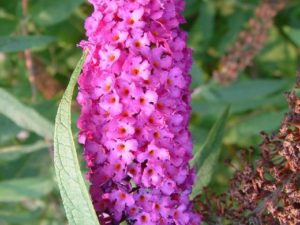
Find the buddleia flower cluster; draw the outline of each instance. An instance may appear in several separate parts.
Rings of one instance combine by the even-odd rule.
[[[77,99],[81,107],[81,114],[77,124],[80,130],[79,142],[84,145],[84,156],[89,170],[87,177],[91,183],[90,192],[95,209],[102,223],[105,219],[110,224],[118,224],[125,220],[128,224],[161,225],[167,224],[188,225],[199,225],[200,217],[192,211],[192,207],[189,197],[195,177],[194,170],[190,168],[188,163],[192,156],[192,142],[188,126],[191,108],[189,87],[191,78],[188,72],[192,64],[191,50],[186,47],[187,34],[178,27],[184,20],[181,14],[184,8],[184,0],[89,0],[94,7],[94,11],[85,23],[86,34],[89,39],[79,43],[88,53],[79,82],[79,93]]]

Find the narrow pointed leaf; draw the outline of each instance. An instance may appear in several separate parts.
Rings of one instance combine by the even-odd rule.
[[[30,131],[34,132],[38,135],[47,139],[52,140],[53,136],[54,126],[48,120],[43,117],[33,109],[23,104],[13,96],[4,89],[0,87],[0,114],[2,114],[11,120],[20,127]]]
[[[68,86],[60,103],[56,117],[54,139],[54,164],[60,191],[67,217],[70,225],[99,225],[99,223],[83,178],[81,172],[71,130],[71,102],[74,89],[83,64],[85,59],[86,53],[80,60],[75,70],[72,75]]]
[[[220,153],[224,132],[225,126],[228,118],[229,112],[229,107],[227,107],[210,131],[206,140],[202,148],[197,152],[195,154],[191,162],[191,165],[196,167],[197,173],[197,180],[193,187],[193,191],[190,197],[193,198],[202,192],[202,188],[208,185],[210,181]]]

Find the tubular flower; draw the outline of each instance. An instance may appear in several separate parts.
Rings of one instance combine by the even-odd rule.
[[[190,168],[188,162],[192,156],[192,143],[188,125],[191,108],[189,86],[191,78],[188,72],[191,66],[191,50],[186,47],[187,35],[178,26],[185,21],[181,14],[184,7],[184,0],[90,0],[94,7],[94,12],[86,21],[85,26],[88,40],[80,43],[81,47],[89,51],[79,81],[79,93],[77,99],[81,107],[81,114],[77,124],[80,130],[79,142],[84,145],[84,156],[89,170],[87,177],[91,183],[90,191],[93,203],[100,220],[109,220],[112,225],[125,220],[130,224],[142,225],[161,224],[191,225],[200,223],[200,217],[192,212],[192,207],[189,197],[195,177],[194,170]]]

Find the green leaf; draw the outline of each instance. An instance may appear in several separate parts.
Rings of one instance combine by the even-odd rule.
[[[282,80],[262,79],[257,80],[244,80],[236,82],[230,86],[226,87],[221,87],[215,84],[208,88],[202,88],[203,90],[198,94],[193,95],[192,107],[194,112],[198,112],[202,114],[209,114],[217,112],[221,110],[227,105],[231,105],[231,112],[235,113],[239,113],[254,109],[258,107],[263,107],[276,104],[281,106],[285,101],[281,93],[283,90],[287,90],[291,83],[291,80]],[[279,95],[276,93],[280,93]]]
[[[6,19],[0,18],[0,34],[3,35],[8,35],[12,33],[15,29],[17,24],[17,21],[16,20]]]
[[[24,155],[47,148],[49,145],[43,141],[39,141],[35,143],[30,145],[19,145],[6,147],[0,148],[0,161],[12,161],[17,159]]]
[[[191,88],[194,89],[200,86],[203,82],[204,81],[203,74],[204,73],[202,69],[197,63],[193,63],[192,70],[191,68],[192,81]]]
[[[248,99],[256,99],[264,97],[274,93],[281,90],[286,87],[287,87],[288,83],[286,80],[259,79],[255,80],[243,80],[236,82],[230,86],[226,87],[215,87],[215,97],[223,101],[231,104],[231,103],[244,101]]]
[[[24,224],[28,222],[31,222],[38,218],[41,215],[42,211],[43,210],[39,209],[32,211],[24,211],[24,210],[20,212],[19,210],[17,211],[6,210],[0,210],[0,225],[2,221],[11,224]],[[33,224],[32,222],[31,224]]]
[[[193,47],[194,47],[196,51],[202,50],[202,51],[206,49],[213,33],[213,31],[215,24],[215,15],[216,11],[214,2],[208,1],[204,1],[206,2],[201,2],[201,4],[199,8],[198,7],[199,13],[198,17],[195,21],[189,33],[190,33],[189,38],[189,44]]]
[[[220,152],[221,147],[226,123],[228,118],[229,112],[229,106],[224,111],[221,116],[214,125],[210,131],[206,140],[202,148],[197,152],[195,154],[191,162],[191,166],[195,166],[197,171],[197,181],[194,186],[192,193],[190,197],[193,198],[201,193],[203,187],[208,185],[210,181],[214,171]]]
[[[30,11],[30,13],[32,16],[32,20],[37,24],[42,26],[46,26],[53,25],[62,21],[70,17],[70,16],[75,9],[86,0],[63,0],[65,1],[59,0],[39,0],[34,4]]]
[[[72,135],[71,126],[71,104],[73,92],[79,75],[86,56],[86,54],[84,54],[78,63],[72,75],[68,86],[64,94],[58,109],[55,123],[54,144],[54,164],[60,191],[67,217],[70,225],[98,225],[99,223],[92,204],[83,178],[81,172]]]
[[[225,51],[232,46],[232,45],[237,38],[238,34],[239,34],[243,27],[243,26],[251,14],[250,12],[247,12],[243,10],[236,10],[228,19],[223,21],[223,22],[226,27],[226,32],[223,34],[219,35],[220,40],[221,41],[217,43],[217,50],[219,51],[220,55],[224,54]],[[218,29],[221,31],[220,27]]]
[[[39,198],[46,195],[51,192],[52,188],[53,190],[53,185],[52,181],[47,179],[38,177],[39,178],[27,178],[17,179],[5,181],[0,182],[0,202],[18,202],[23,201],[28,199],[32,199]]]
[[[0,114],[0,141],[1,145],[5,145],[8,142],[10,142],[16,138],[18,134],[21,130],[20,128],[11,121],[9,120],[4,116]],[[1,108],[0,106],[0,110],[1,112]]]
[[[50,36],[18,36],[16,37],[0,36],[0,52],[8,53],[15,52],[23,51],[26,49],[36,49],[47,46],[49,44],[54,41],[54,38]]]
[[[284,30],[285,32],[295,44],[299,47],[300,47],[300,29],[296,29],[291,27],[286,26],[285,28],[284,26]]]
[[[235,122],[229,130],[225,137],[225,142],[228,144],[238,144],[241,146],[247,146],[251,145],[255,146],[257,144],[261,141],[261,136],[257,133],[261,131],[271,132],[279,128],[280,122],[282,119],[286,110],[283,111],[275,112],[266,111],[261,113],[251,114]]]
[[[288,41],[286,39],[279,30],[274,27],[272,27],[269,32],[269,36],[268,41],[264,46],[264,47],[260,53],[255,59],[255,63],[260,69],[261,67],[260,74],[265,74],[274,76],[279,77],[283,77],[294,76],[298,66],[298,48],[294,48],[296,47]]]
[[[186,3],[185,11],[184,12],[184,16],[186,17],[190,17],[194,15],[195,14],[197,14],[201,1],[197,0],[187,0]]]
[[[14,123],[23,128],[34,132],[44,138],[51,140],[53,139],[53,134],[54,128],[52,124],[31,108],[24,105],[20,102],[13,96],[4,89],[0,88],[0,113],[4,115],[8,118],[12,120]]]

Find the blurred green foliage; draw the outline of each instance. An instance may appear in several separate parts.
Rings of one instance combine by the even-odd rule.
[[[247,20],[252,17],[259,0],[187,0],[185,15],[188,22],[182,27],[189,32],[189,44],[194,50],[194,63],[192,71],[193,80],[192,87],[195,91],[192,100],[193,113],[191,119],[191,125],[195,146],[195,152],[200,149],[214,123],[227,105],[231,107],[230,115],[226,125],[219,159],[214,166],[215,171],[209,184],[210,188],[218,192],[225,191],[233,169],[224,164],[224,160],[231,159],[238,168],[240,162],[239,157],[240,149],[258,145],[261,139],[259,133],[263,130],[270,132],[278,128],[287,106],[283,93],[289,90],[294,83],[296,70],[300,60],[300,1],[291,0],[285,9],[276,17],[273,25],[269,32],[269,38],[261,53],[254,60],[251,66],[241,73],[237,81],[229,86],[221,87],[212,80],[211,72],[217,68],[219,60],[234,43],[240,31],[247,26]],[[84,36],[83,22],[92,9],[84,0],[28,0],[28,16],[23,18],[21,0],[0,0],[0,87],[15,97],[27,108],[34,110],[53,124],[62,89],[58,89],[57,94],[51,98],[45,98],[42,92],[47,92],[48,86],[37,93],[36,99],[32,101],[32,93],[24,58],[21,52],[27,48],[31,48],[34,59],[41,65],[41,72],[65,88],[82,51],[76,46]],[[38,126],[34,118],[27,127],[18,121],[14,121],[15,116],[6,117],[3,113],[7,98],[2,95],[0,109],[0,225],[29,224],[57,225],[66,224],[66,221],[53,171],[51,140],[43,138],[49,130],[40,132],[29,125]],[[75,124],[79,109],[74,105],[73,129],[76,136]],[[32,116],[22,107],[16,112],[26,118]],[[25,35],[22,30],[25,25],[29,30]]]

